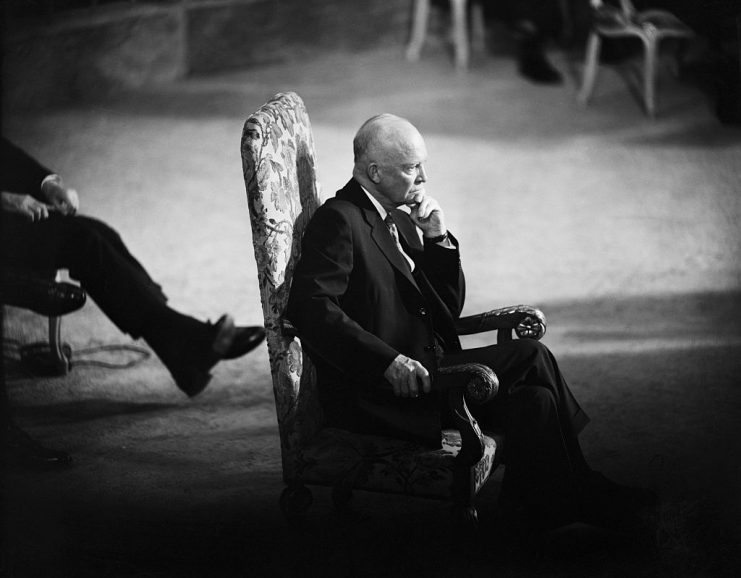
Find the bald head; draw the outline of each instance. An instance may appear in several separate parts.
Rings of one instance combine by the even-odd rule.
[[[423,138],[417,129],[407,120],[391,114],[381,114],[368,119],[359,129],[353,141],[354,155],[354,164],[353,177],[387,209],[414,202],[424,191],[426,176],[423,165],[427,158],[427,151]]]
[[[370,162],[388,162],[389,158],[401,150],[409,148],[414,140],[421,139],[421,135],[413,125],[405,119],[389,113],[384,113],[375,116],[365,121],[358,131],[353,141],[354,160],[356,165],[360,164],[366,166]]]

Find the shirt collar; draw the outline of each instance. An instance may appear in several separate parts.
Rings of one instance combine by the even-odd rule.
[[[385,209],[372,194],[367,191],[362,185],[360,185],[364,193],[365,193],[372,203],[381,217],[384,221],[388,213]]]

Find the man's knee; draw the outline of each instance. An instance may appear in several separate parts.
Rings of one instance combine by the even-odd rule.
[[[108,249],[116,250],[122,241],[118,233],[106,223],[90,217],[76,216],[65,219],[67,243],[69,248],[74,252],[80,254],[86,254],[90,258],[94,258],[99,255],[103,256]]]
[[[517,349],[519,355],[524,358],[534,362],[543,359],[550,359],[551,355],[550,350],[543,344],[539,341],[532,339],[519,339],[512,342]]]
[[[120,238],[117,232],[103,222],[93,218],[80,216],[64,218],[63,228],[61,229],[62,239],[62,254],[65,261],[64,266],[70,269],[70,273],[77,276],[78,280],[83,281],[80,275],[87,276],[97,271],[112,259],[116,254],[120,253]]]
[[[105,242],[114,243],[121,243],[121,238],[117,231],[103,221],[91,217],[83,216],[76,216],[71,219],[73,226],[77,229],[78,233],[99,242],[101,239]]]
[[[510,404],[516,406],[520,412],[544,414],[549,413],[556,408],[556,401],[554,396],[550,389],[539,385],[525,383],[517,386],[510,392]]]
[[[540,385],[532,385],[525,383],[514,388],[510,394],[510,399],[516,400],[520,403],[536,408],[544,408],[555,407],[556,401],[551,390]]]

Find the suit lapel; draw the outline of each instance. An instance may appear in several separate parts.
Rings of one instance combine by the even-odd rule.
[[[338,192],[337,197],[350,201],[362,209],[364,218],[370,229],[371,238],[383,255],[390,263],[397,270],[421,293],[413,276],[409,266],[404,257],[400,252],[381,217],[357,181],[351,179],[343,189]],[[397,229],[401,230],[398,224]]]

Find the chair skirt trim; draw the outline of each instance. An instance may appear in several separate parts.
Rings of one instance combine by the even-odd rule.
[[[484,436],[485,448],[483,457],[473,465],[462,465],[456,458],[461,447],[460,434],[455,430],[444,430],[441,450],[431,450],[412,442],[350,432],[333,428],[324,428],[295,458],[293,471],[296,476],[285,480],[288,485],[304,484],[412,495],[423,497],[466,502],[479,492],[498,463],[496,437]]]

